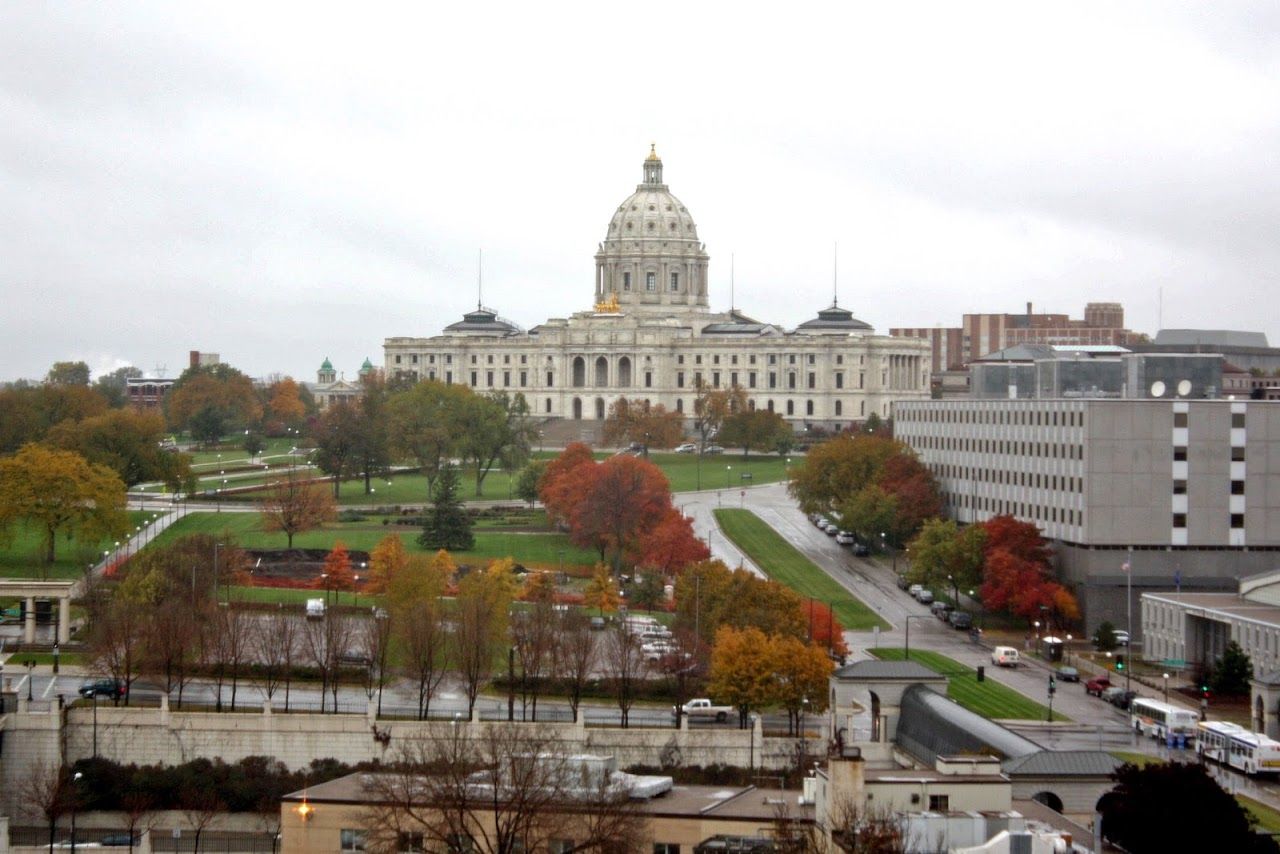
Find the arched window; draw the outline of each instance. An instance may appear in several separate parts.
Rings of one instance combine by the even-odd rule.
[[[786,415],[790,416],[794,415],[794,401],[788,400],[786,408]]]
[[[585,387],[585,359],[580,356],[574,358],[572,365],[572,381],[573,387]]]
[[[582,420],[582,399],[574,397],[572,404],[573,420]]]
[[[646,273],[646,292],[656,292],[656,272],[650,271]]]
[[[839,416],[842,415],[842,401],[837,400],[835,403],[835,415]]]
[[[597,420],[604,420],[605,418],[606,408],[604,398],[596,398],[595,403],[595,416]]]
[[[679,272],[670,272],[670,290],[673,292],[679,292]]]
[[[546,414],[550,414],[552,410],[552,398],[546,398],[545,403],[544,410]]]
[[[632,384],[632,364],[629,357],[624,356],[619,359],[618,366],[617,384],[621,387],[630,387]]]
[[[676,412],[680,413],[684,413],[683,399],[676,399]]]
[[[806,415],[810,416],[814,415],[814,404],[812,400],[808,400],[806,403]]]
[[[595,360],[594,385],[597,387],[603,387],[608,385],[608,362],[605,357],[601,356]]]
[[[767,401],[767,411],[774,412],[774,401],[771,399]]]

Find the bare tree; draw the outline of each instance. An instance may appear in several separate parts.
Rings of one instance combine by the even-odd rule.
[[[351,618],[329,612],[323,620],[328,658],[328,671],[331,675],[329,685],[335,714],[339,712],[339,692],[340,688],[339,669],[340,660],[351,649],[355,626]]]
[[[491,676],[491,668],[497,649],[494,633],[494,624],[497,617],[486,600],[479,596],[460,596],[454,601],[456,606],[453,639],[454,659],[462,676],[464,688],[468,701],[468,716],[472,715],[478,694]]]
[[[635,701],[638,682],[648,674],[648,664],[642,653],[640,634],[624,621],[607,633],[604,642],[604,668],[613,690],[621,715],[621,727],[629,727],[629,712]]]
[[[188,788],[183,793],[182,802],[187,805],[182,811],[193,832],[193,852],[200,852],[200,838],[219,814],[226,811],[226,805],[208,788]]]
[[[370,702],[376,694],[379,698],[379,714],[382,690],[390,636],[389,618],[386,612],[375,608],[369,618],[357,617],[358,625],[354,631],[355,641],[355,651],[362,660],[365,668],[363,688]]]
[[[367,776],[366,783],[373,805],[365,817],[371,851],[402,851],[406,837],[420,836],[426,847],[459,850],[466,844],[477,854],[513,854],[520,851],[546,850],[552,839],[575,839],[574,851],[638,852],[645,833],[645,817],[631,802],[628,790],[605,769],[572,766],[563,748],[538,728],[509,724],[494,724],[473,731],[469,726],[455,726],[442,735],[414,740],[404,746],[397,772]]]
[[[51,852],[55,841],[57,821],[72,808],[74,794],[65,768],[55,763],[40,762],[33,765],[18,783],[18,800],[30,813],[39,815],[47,824],[49,847]]]
[[[331,659],[328,646],[328,637],[326,629],[328,614],[324,620],[306,620],[303,627],[301,642],[303,656],[306,661],[318,670],[321,680],[321,705],[320,712],[323,713],[326,705],[329,679],[331,675]]]
[[[126,792],[121,798],[121,809],[125,816],[127,823],[127,830],[129,837],[129,851],[133,850],[135,846],[135,840],[140,832],[151,830],[155,823],[155,800],[149,793],[137,792]]]
[[[124,686],[124,704],[129,705],[129,689],[143,661],[144,643],[147,629],[146,611],[142,604],[120,595],[118,588],[116,594],[102,604],[92,618],[89,644],[94,666],[101,671],[107,672]]]
[[[243,611],[227,605],[222,605],[217,608],[213,621],[214,644],[218,657],[216,672],[218,689],[217,702],[217,710],[221,711],[222,699],[221,691],[224,675],[229,674],[231,685],[231,711],[235,711],[237,699],[238,681],[240,669],[250,655],[251,641],[251,618]]]
[[[545,679],[552,668],[556,634],[556,613],[551,601],[537,601],[528,610],[514,614],[511,629],[515,659],[519,667],[518,682],[521,699],[521,720],[527,720],[526,715],[531,711],[533,720],[537,720],[537,700]]]
[[[568,610],[560,614],[555,645],[553,649],[554,663],[553,670],[566,684],[573,716],[576,723],[585,686],[596,664],[597,657],[597,642],[591,629],[589,616],[579,610]]]
[[[196,615],[189,600],[184,596],[169,596],[157,606],[147,626],[143,671],[160,681],[164,685],[166,694],[177,693],[178,706],[181,707],[185,687],[192,677],[192,666],[195,662],[197,628]]]
[[[291,474],[286,478],[275,481],[268,486],[266,496],[260,504],[263,518],[263,529],[269,532],[281,532],[287,535],[287,547],[291,550],[294,534],[319,527],[336,516],[336,505],[326,486],[318,482],[296,478]]]
[[[298,634],[298,620],[294,615],[285,611],[281,605],[275,612],[258,620],[251,635],[251,654],[262,666],[263,684],[268,700],[272,700],[282,683],[285,688],[285,711],[288,712],[288,696],[293,664],[297,654]]]
[[[416,684],[419,721],[428,718],[432,698],[447,672],[449,661],[450,637],[440,610],[439,600],[417,600],[404,609],[397,629],[403,656],[403,672]]]

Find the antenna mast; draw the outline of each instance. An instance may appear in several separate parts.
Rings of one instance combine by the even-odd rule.
[[[477,299],[477,310],[482,309],[482,284],[483,280],[482,263],[482,249],[478,249],[478,264]]]
[[[838,242],[833,242],[833,307],[838,304]]]
[[[735,257],[733,253],[731,253],[731,297],[730,312],[732,313],[735,308]]]

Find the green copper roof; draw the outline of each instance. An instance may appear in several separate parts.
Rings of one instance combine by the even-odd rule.
[[[325,371],[332,371],[333,369],[332,363],[328,357],[326,357],[320,366],[320,370]]]

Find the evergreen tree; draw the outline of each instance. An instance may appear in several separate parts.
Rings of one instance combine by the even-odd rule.
[[[1224,650],[1223,654],[1214,667],[1212,675],[1212,686],[1215,693],[1222,695],[1239,695],[1249,693],[1253,670],[1251,659],[1235,641],[1231,641]]]
[[[460,480],[456,468],[449,464],[443,468],[436,480],[432,493],[432,506],[425,517],[423,533],[418,537],[418,543],[427,549],[468,550],[474,546],[471,520],[458,497]]]

